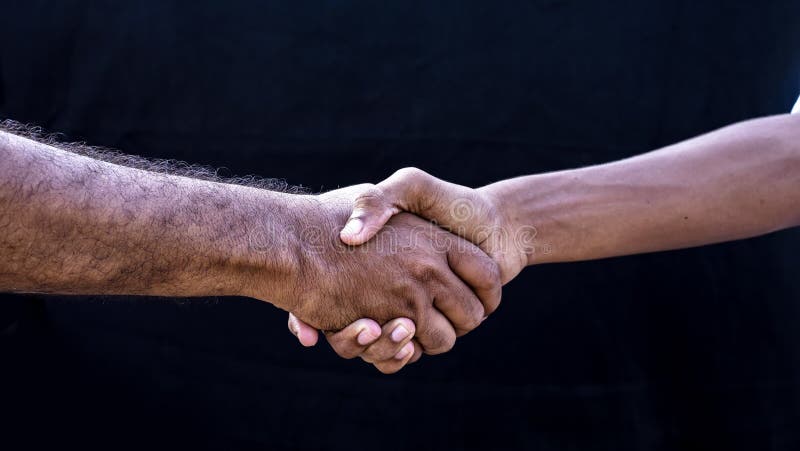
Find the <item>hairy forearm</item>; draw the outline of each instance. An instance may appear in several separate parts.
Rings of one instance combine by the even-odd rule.
[[[536,226],[535,245],[529,246],[528,263],[575,261],[694,246],[750,237],[797,225],[800,221],[800,116],[776,116],[741,123],[643,155],[612,163],[573,170],[510,179],[482,188],[494,197],[513,228]]]
[[[298,204],[302,197],[241,186],[156,173],[117,165],[74,154],[45,144],[0,131],[0,252],[0,291],[82,294],[135,294],[173,296],[250,295],[255,292],[274,293],[274,303],[289,309],[292,274],[296,273],[297,243],[291,233],[299,215]]]

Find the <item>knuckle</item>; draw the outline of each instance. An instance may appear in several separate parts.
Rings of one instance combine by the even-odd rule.
[[[502,284],[501,272],[499,266],[493,261],[490,260],[485,263],[486,265],[486,272],[485,272],[489,286],[489,288],[497,287]]]
[[[403,283],[394,288],[391,293],[396,301],[391,303],[391,309],[387,308],[386,317],[387,321],[393,318],[408,318],[412,324],[421,320],[424,318],[423,312],[428,303],[424,297],[419,295],[416,284],[408,283]]]
[[[472,307],[467,318],[464,329],[470,331],[478,327],[481,323],[485,314],[484,309],[480,303],[477,303],[477,305]]]
[[[418,168],[414,167],[406,167],[400,169],[396,171],[394,175],[398,178],[405,181],[415,181],[421,179],[428,174]]]
[[[461,295],[451,298],[448,303],[452,304],[447,309],[458,315],[458,320],[454,321],[450,318],[453,325],[466,330],[471,330],[477,327],[481,322],[485,314],[484,306],[474,293],[466,288],[458,290]]]
[[[382,206],[384,202],[385,196],[384,192],[378,187],[372,184],[372,186],[363,191],[358,197],[356,204],[356,209],[370,208],[374,208]]]
[[[415,199],[421,197],[422,193],[427,193],[428,189],[431,184],[432,177],[424,171],[415,167],[406,167],[396,171],[391,178],[391,181],[403,187],[403,191],[410,195],[410,197]]]
[[[428,311],[432,306],[431,300],[426,297],[420,295],[416,295],[407,299],[408,310],[413,314],[405,315],[403,316],[409,318],[416,324],[424,324],[428,321],[430,313]]]
[[[414,294],[416,287],[416,283],[408,278],[402,278],[402,277],[395,281],[394,281],[391,293],[394,297],[401,299],[409,299],[414,298]]]
[[[432,281],[438,279],[439,271],[436,265],[426,260],[415,260],[410,263],[410,271],[413,277],[418,281],[424,284],[427,284]]]
[[[350,343],[347,337],[342,336],[341,332],[336,333],[330,333],[326,334],[326,339],[336,354],[345,359],[351,359],[358,356],[361,352],[361,348]]]
[[[432,330],[428,332],[429,338],[429,346],[425,350],[426,354],[433,355],[444,353],[449,351],[454,347],[455,341],[455,336],[450,337],[450,334],[445,334],[438,330]]]
[[[391,359],[394,355],[391,348],[385,346],[379,347],[373,346],[366,349],[362,354],[362,358],[368,359],[373,362],[379,362]]]
[[[481,255],[475,258],[479,275],[480,275],[475,282],[478,285],[477,288],[486,289],[492,289],[501,285],[501,276],[499,267],[494,261],[483,255]]]

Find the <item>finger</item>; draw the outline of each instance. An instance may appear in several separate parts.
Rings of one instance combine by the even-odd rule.
[[[392,216],[401,211],[393,205],[393,200],[388,198],[383,191],[378,188],[371,188],[359,195],[355,200],[354,207],[349,219],[340,233],[340,239],[345,243],[351,245],[359,245],[364,243],[373,237],[385,224]]]
[[[498,307],[501,300],[502,286],[499,266],[481,250],[474,245],[462,239],[455,239],[448,248],[447,253],[448,264],[452,270],[465,284],[469,286],[482,303],[485,317],[494,312]]]
[[[412,352],[410,358],[406,359],[405,348],[394,357],[395,361],[404,362],[399,366],[387,361],[378,362],[373,364],[378,370],[388,374],[398,371],[407,365],[417,362],[421,357],[423,353],[422,347],[418,342],[416,338],[413,338],[409,344],[412,346]]]
[[[390,359],[374,363],[374,366],[381,372],[385,374],[391,374],[395,373],[404,367],[413,356],[415,348],[413,342],[407,342],[398,353],[398,355]]]
[[[489,220],[495,219],[491,201],[482,193],[471,188],[442,180],[419,169],[410,167],[401,169],[385,180],[377,184],[376,188],[382,193],[383,202],[391,205],[400,211],[408,211],[435,222],[442,227],[475,243],[485,240],[490,234]]]
[[[456,333],[453,327],[446,317],[435,308],[429,308],[422,327],[418,324],[416,337],[424,352],[431,355],[440,354],[449,351],[454,346],[456,338]]]
[[[383,325],[380,338],[365,349],[361,356],[366,361],[372,363],[390,360],[394,360],[397,356],[413,338],[416,331],[415,325],[413,321],[407,318],[397,318]],[[397,360],[404,360],[405,357],[411,357],[403,355]],[[413,354],[413,344],[411,349]]]
[[[421,170],[414,168],[402,168],[386,179],[357,197],[351,216],[340,234],[341,241],[351,245],[360,245],[372,238],[385,224],[392,216],[402,211],[408,211],[424,215],[429,206],[435,203],[435,199],[430,196],[431,192],[427,187],[436,181],[444,183]],[[427,217],[427,219],[439,220],[441,218]]]
[[[288,324],[288,328],[298,339],[301,344],[306,347],[314,346],[318,340],[318,335],[317,330],[297,318],[293,313],[289,313]]]
[[[486,316],[484,306],[471,288],[466,285],[461,279],[452,272],[446,271],[440,275],[442,285],[435,291],[434,306],[448,319],[455,331],[457,336],[461,336],[477,327]]]
[[[351,245],[359,245],[371,239],[385,224],[392,216],[404,210],[417,213],[421,213],[419,206],[432,203],[428,196],[428,190],[422,186],[434,178],[417,168],[404,168],[397,171],[391,176],[371,189],[363,193],[356,199],[353,211],[348,221],[340,235],[344,242]]]
[[[441,226],[474,243],[479,243],[491,236],[491,222],[495,217],[493,203],[482,193],[470,188],[439,179],[419,169],[410,167],[400,169],[388,178],[360,195],[356,200],[354,209],[348,222],[340,233],[340,237],[345,244],[356,245],[362,244],[374,236],[392,216],[402,211],[407,211],[436,222]]]
[[[363,353],[366,348],[380,337],[381,333],[381,329],[378,323],[370,319],[360,319],[338,332],[332,333],[326,333],[326,337],[330,345],[339,356],[348,359],[358,356]]]

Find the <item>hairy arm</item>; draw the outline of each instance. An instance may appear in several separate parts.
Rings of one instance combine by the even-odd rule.
[[[84,294],[135,294],[172,296],[253,295],[256,289],[270,293],[272,302],[288,310],[291,306],[290,288],[284,281],[297,271],[297,242],[291,233],[280,234],[280,239],[267,232],[291,230],[299,217],[299,196],[142,170],[118,165],[76,154],[14,134],[0,131],[0,247],[3,257],[0,261],[0,291]],[[264,252],[252,253],[252,236],[259,237],[257,244]]]
[[[457,336],[475,328],[500,302],[500,283],[497,265],[474,245],[411,215],[398,215],[371,245],[352,250],[339,241],[338,233],[363,187],[353,186],[314,196],[283,193],[257,188],[139,169],[70,152],[47,144],[0,130],[0,291],[78,294],[114,294],[176,296],[241,295],[268,301],[322,330],[338,330],[364,315],[384,322],[400,316],[412,318],[416,324],[415,349],[405,359],[419,358],[420,352],[441,353],[452,347]],[[127,163],[135,158],[113,153],[112,159]],[[413,336],[403,333],[402,344],[407,344]]]

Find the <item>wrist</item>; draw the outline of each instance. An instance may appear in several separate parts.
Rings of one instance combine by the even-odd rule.
[[[518,211],[510,203],[510,199],[502,182],[498,182],[475,190],[485,201],[491,212],[491,232],[482,246],[499,265],[501,272],[501,277],[504,284],[511,280],[528,264],[527,255],[520,239],[523,228],[516,219]]]
[[[231,288],[235,295],[251,297],[270,303],[286,311],[293,311],[296,307],[302,285],[306,256],[306,250],[302,240],[303,232],[303,218],[307,216],[311,210],[312,196],[286,194],[248,188],[247,200],[242,203],[242,211],[236,222],[238,239],[234,246],[234,256],[230,261],[229,273],[233,274],[229,279],[235,286]]]
[[[546,180],[550,173],[505,180],[480,188],[492,201],[496,207],[497,214],[504,230],[504,247],[509,259],[513,260],[520,271],[526,266],[554,261],[554,254],[561,247],[558,221],[548,212],[552,202],[548,200],[546,192],[551,183]]]
[[[333,308],[341,313],[343,305],[335,306],[334,299],[340,299],[338,292],[342,285],[352,278],[346,271],[351,267],[343,263],[342,258],[351,253],[339,237],[339,232],[346,222],[353,207],[353,195],[347,195],[340,190],[313,196],[296,196],[292,203],[295,219],[292,234],[292,244],[294,258],[289,266],[291,269],[286,280],[291,280],[288,307],[276,304],[280,307],[290,311],[307,323],[317,328],[324,329],[326,324],[319,322],[321,312]]]

